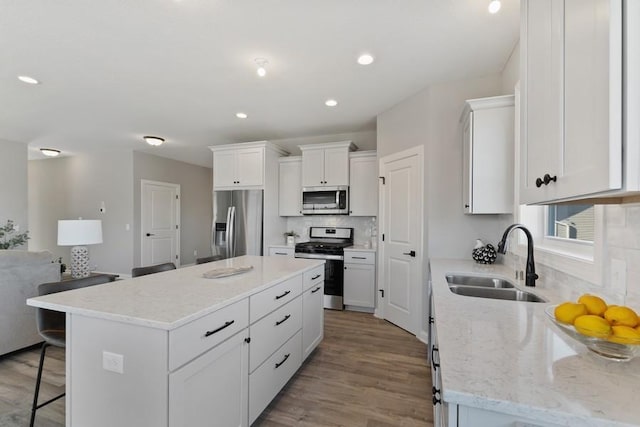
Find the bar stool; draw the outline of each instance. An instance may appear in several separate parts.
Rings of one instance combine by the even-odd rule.
[[[137,277],[155,273],[167,271],[176,269],[175,263],[169,262],[168,263],[164,263],[156,265],[143,267],[137,267],[132,269],[132,277]]]
[[[221,255],[214,255],[209,257],[197,258],[196,260],[196,264],[200,264],[207,263],[215,261],[222,260],[224,257]]]

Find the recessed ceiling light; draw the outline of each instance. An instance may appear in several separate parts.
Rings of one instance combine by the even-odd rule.
[[[335,99],[329,99],[325,101],[325,105],[331,107],[335,107],[338,103]]]
[[[60,150],[53,149],[47,148],[40,148],[41,153],[48,157],[55,157],[59,155],[60,154]]]
[[[155,146],[159,146],[164,143],[165,139],[160,137],[152,136],[144,136],[143,139],[150,145]]]
[[[241,112],[237,112],[239,113],[236,113],[236,117],[242,119],[246,119],[248,117],[246,113]]]
[[[258,67],[256,71],[258,75],[258,76],[263,77],[266,75],[266,68],[265,68],[268,63],[267,59],[261,58],[257,58],[254,60]]]
[[[358,57],[357,62],[361,65],[369,65],[374,62],[374,59],[372,55],[368,54],[363,54]]]
[[[23,82],[29,84],[36,85],[40,83],[38,80],[32,77],[28,76],[20,75],[22,76],[18,76],[18,79]]]
[[[501,4],[500,0],[492,0],[489,4],[488,8],[489,12],[493,14],[497,13],[500,9],[501,8]]]

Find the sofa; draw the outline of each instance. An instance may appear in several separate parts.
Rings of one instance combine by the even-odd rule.
[[[8,353],[43,341],[37,331],[35,309],[26,305],[26,299],[37,296],[37,288],[41,283],[60,281],[60,263],[52,263],[52,255],[49,251],[34,252],[15,250],[0,250],[0,356]]]

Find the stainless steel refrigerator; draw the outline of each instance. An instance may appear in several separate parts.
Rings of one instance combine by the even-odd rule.
[[[229,191],[214,191],[213,198],[212,251],[214,255],[221,255],[225,258],[229,258],[244,255],[263,255],[263,190],[231,190]]]

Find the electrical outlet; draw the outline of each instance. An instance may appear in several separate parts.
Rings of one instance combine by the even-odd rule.
[[[105,351],[103,351],[103,369],[107,371],[123,374],[124,372],[124,356],[120,354],[113,353]]]

